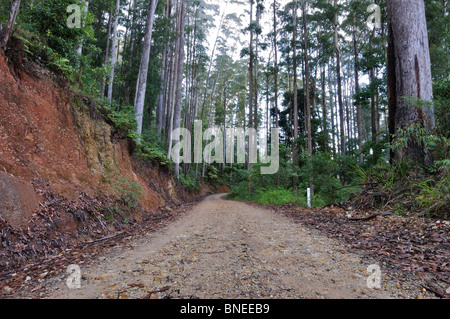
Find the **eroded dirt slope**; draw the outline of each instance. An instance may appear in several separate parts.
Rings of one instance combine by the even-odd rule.
[[[45,261],[82,242],[113,235],[134,223],[138,223],[153,214],[157,214],[192,199],[190,194],[173,178],[168,168],[136,157],[132,155],[132,142],[122,136],[100,115],[96,105],[69,89],[63,78],[59,78],[25,59],[22,46],[17,44],[8,57],[0,52],[0,203],[0,280],[15,270],[28,264]]]

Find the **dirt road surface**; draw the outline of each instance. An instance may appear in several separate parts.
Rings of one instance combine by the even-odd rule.
[[[368,279],[371,275],[367,271],[370,261],[348,251],[339,243],[313,229],[309,229],[271,211],[242,203],[225,199],[225,194],[209,196],[196,206],[186,215],[157,232],[148,234],[113,252],[98,258],[88,267],[81,267],[81,280],[79,288],[67,287],[68,275],[47,279],[45,283],[47,293],[45,298],[115,298],[213,298],[275,298],[279,299],[322,298],[410,298],[420,293],[420,287],[412,287],[410,291],[396,289],[396,284],[381,271],[381,289],[368,288]]]

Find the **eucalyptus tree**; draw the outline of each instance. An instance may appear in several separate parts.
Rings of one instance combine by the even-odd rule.
[[[117,42],[118,30],[118,26],[120,11],[120,0],[116,0],[116,4],[114,12],[114,19],[112,31],[112,39],[111,54],[110,52],[111,58],[111,69],[109,79],[108,91],[107,96],[109,100],[112,100],[113,87],[114,81],[115,67],[117,55],[116,53],[117,51]]]
[[[275,107],[274,105],[275,113],[275,123],[277,130],[279,126],[278,121],[278,111],[279,113],[278,106],[278,76],[279,72],[278,63],[278,35],[277,22],[278,24],[277,17],[277,0],[273,0],[273,39],[274,65],[274,99]]]
[[[337,92],[338,98],[339,123],[340,129],[340,151],[341,155],[345,156],[346,150],[345,132],[344,125],[344,112],[342,92],[341,65],[341,51],[339,39],[339,17],[342,6],[338,2],[338,0],[334,0],[334,9],[335,11],[333,19],[334,25],[334,43],[335,47],[336,67]]]
[[[349,14],[343,24],[343,26],[348,28],[348,33],[350,33],[352,38],[353,53],[354,59],[354,92],[356,111],[356,120],[359,155],[358,159],[359,163],[363,163],[363,154],[362,149],[363,145],[362,126],[362,113],[361,108],[360,85],[360,75],[359,77],[360,65],[361,39],[365,38],[368,30],[366,22],[366,8],[369,6],[370,2],[365,0],[358,0],[347,3],[349,7],[348,10]]]
[[[134,103],[135,113],[137,124],[137,133],[140,137],[142,133],[144,105],[147,83],[147,79],[149,63],[152,36],[154,19],[155,19],[155,13],[158,1],[159,0],[150,0],[145,32],[143,48],[139,70],[137,82],[135,98]]]
[[[433,98],[431,68],[427,27],[424,2],[420,0],[388,0],[389,33],[388,74],[390,130],[391,135],[397,134],[401,131],[419,125],[427,132],[433,132],[435,128],[434,108],[431,102]],[[431,156],[424,147],[423,143],[410,139],[404,149],[395,153],[397,159],[407,158],[417,163],[429,165],[432,160]]]
[[[292,155],[294,163],[298,160],[298,139],[299,135],[298,120],[298,96],[297,61],[297,12],[298,4],[297,0],[294,0],[292,4],[292,25],[293,29],[292,36],[293,60],[293,122],[294,131],[293,138],[294,140],[292,150]],[[297,191],[298,186],[297,183],[297,176],[294,176],[293,183],[294,191]]]
[[[5,27],[1,29],[0,46],[1,48],[5,48],[13,32],[13,29],[18,15],[21,2],[21,0],[14,0],[11,5],[11,7],[9,13],[9,18],[7,23]]]
[[[177,66],[178,72],[176,79],[177,83],[175,108],[174,109],[174,129],[178,129],[181,128],[181,109],[182,105],[183,77],[183,70],[185,55],[185,29],[186,7],[186,0],[181,0],[179,13],[178,34],[178,49],[176,63],[179,65]],[[180,167],[179,163],[174,163],[174,169],[176,178],[179,179],[180,171],[179,172]],[[179,140],[175,140],[175,143],[179,142]]]

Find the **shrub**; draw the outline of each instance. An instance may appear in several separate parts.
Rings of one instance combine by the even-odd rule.
[[[180,180],[181,184],[185,186],[188,190],[190,192],[194,192],[199,190],[201,186],[199,181],[195,178],[195,172],[191,171],[187,176],[184,176],[184,174],[180,174]]]
[[[271,188],[272,187],[264,189],[258,190],[258,195],[256,200],[258,203],[267,205],[268,204],[282,205],[290,203],[299,205],[306,206],[306,199],[302,196],[294,194],[292,190],[281,187]]]
[[[279,187],[273,186],[256,190],[255,192],[250,192],[249,189],[248,183],[242,181],[241,183],[232,187],[228,198],[239,200],[252,201],[261,204],[266,205],[275,204],[273,205],[295,204],[303,206],[306,206],[306,200],[304,196],[300,195],[295,195],[291,189],[287,189],[280,186]],[[317,199],[320,201],[320,198]]]
[[[118,184],[114,185],[116,192],[116,199],[127,207],[130,213],[135,210],[139,207],[139,200],[142,195],[142,187],[133,180],[125,178],[118,179]]]

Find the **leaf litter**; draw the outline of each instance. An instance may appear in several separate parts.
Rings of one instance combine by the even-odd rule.
[[[352,210],[334,205],[317,209],[308,209],[289,204],[282,206],[271,206],[270,208],[279,214],[289,217],[295,222],[310,228],[316,229],[330,237],[345,243],[350,250],[363,252],[367,256],[397,269],[417,275],[423,282],[422,287],[442,298],[450,298],[447,291],[450,286],[450,222],[424,217],[395,215],[388,212],[380,212],[369,210]]]
[[[14,228],[0,217],[0,298],[18,298],[24,290],[33,293],[43,290],[42,284],[47,276],[55,276],[65,271],[68,265],[73,264],[87,265],[92,259],[105,253],[112,248],[125,245],[135,237],[158,229],[169,222],[177,218],[191,206],[195,204],[197,200],[176,210],[172,207],[167,206],[161,207],[155,212],[144,212],[143,216],[139,222],[130,213],[111,220],[105,219],[105,208],[112,207],[116,210],[126,211],[130,209],[112,197],[93,197],[80,190],[78,199],[71,201],[61,196],[55,194],[43,179],[34,179],[33,186],[42,199],[38,213],[33,216],[27,228],[21,230]]]

